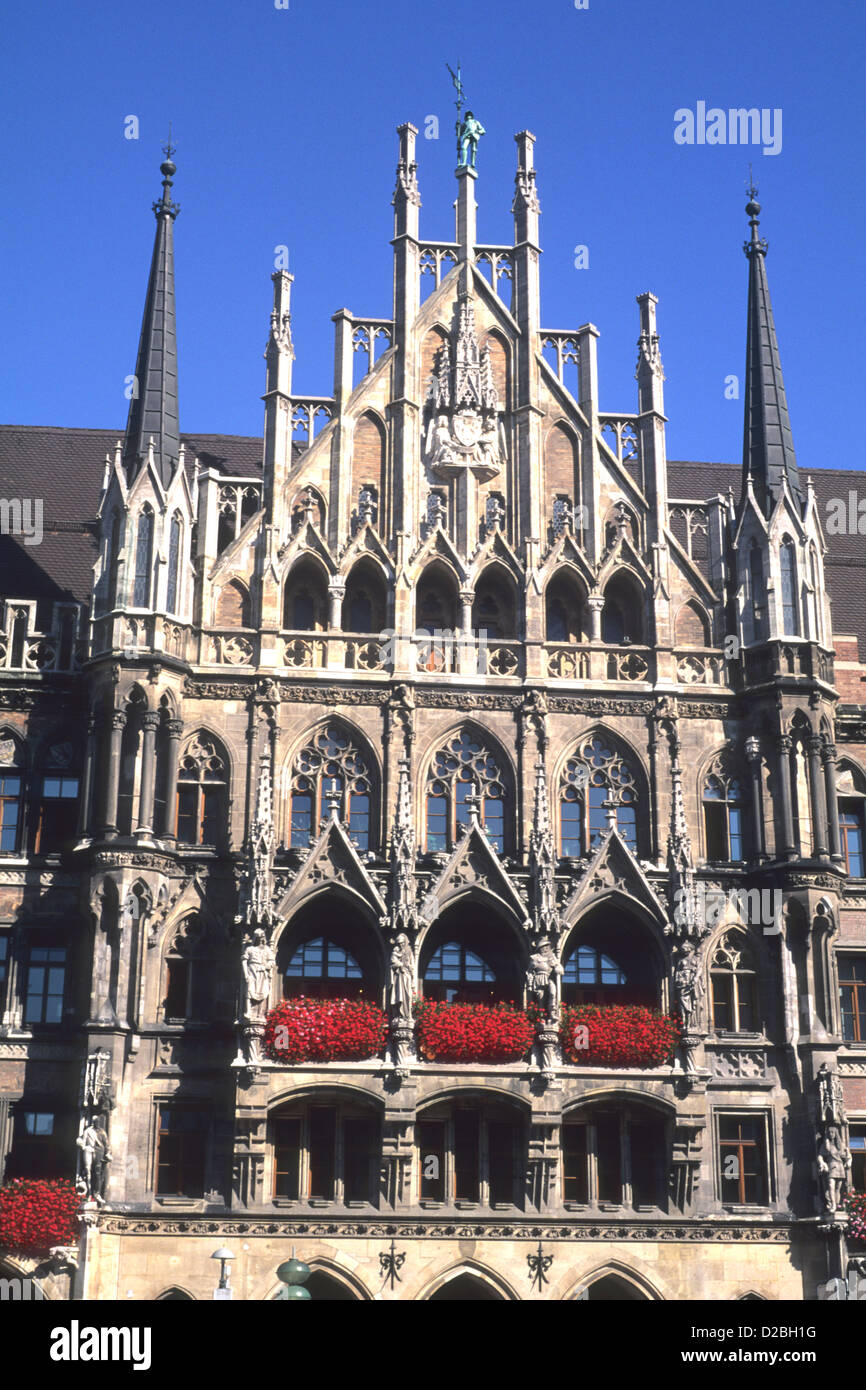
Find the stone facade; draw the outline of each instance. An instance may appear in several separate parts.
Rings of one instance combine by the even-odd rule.
[[[821,1282],[846,1273],[846,1159],[866,1130],[866,1031],[848,1008],[866,952],[862,809],[866,792],[866,714],[856,637],[834,637],[818,499],[794,459],[754,200],[751,204],[745,463],[740,494],[673,489],[685,466],[668,464],[656,296],[639,294],[638,410],[600,414],[595,326],[547,332],[539,314],[539,209],[531,134],[518,134],[512,244],[477,244],[474,168],[458,167],[455,241],[421,239],[414,127],[401,125],[394,205],[394,305],[390,320],[336,313],[334,394],[292,395],[291,274],[274,273],[261,467],[231,439],[220,453],[185,445],[178,426],[173,284],[174,168],[169,151],[127,436],[105,463],[92,591],[43,617],[28,594],[7,596],[0,692],[3,823],[0,910],[5,972],[0,999],[0,1152],[7,1174],[76,1175],[88,1200],[81,1252],[67,1287],[79,1298],[211,1297],[216,1246],[232,1247],[235,1298],[270,1299],[291,1246],[314,1269],[316,1298],[816,1299]],[[282,994],[364,998],[388,1011],[388,1039],[372,1060],[282,1063],[265,1044],[266,1017]],[[412,996],[537,1005],[538,1040],[527,1060],[443,1062],[420,1056],[410,1015]],[[565,1006],[579,1003],[677,1010],[683,1033],[674,1058],[655,1066],[572,1065],[561,1049]]]

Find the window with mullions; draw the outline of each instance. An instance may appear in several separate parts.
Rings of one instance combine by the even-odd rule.
[[[65,948],[56,946],[30,946],[25,984],[24,1025],[62,1023],[67,955]]]
[[[181,760],[177,781],[176,837],[182,844],[223,846],[226,836],[227,784],[227,762],[213,740],[197,733],[188,745]]]
[[[609,956],[590,946],[582,945],[566,961],[562,977],[563,995],[568,1002],[589,1003],[622,1002],[622,990],[629,984],[626,972]]]
[[[611,823],[609,818],[614,812],[617,831],[633,851],[637,853],[637,796],[633,771],[624,759],[596,735],[585,740],[575,755],[566,762],[560,780],[560,852],[562,856],[579,858],[595,849]]]
[[[42,854],[58,853],[75,835],[78,810],[79,780],[76,776],[50,774],[41,778],[41,789],[36,830],[35,851]]]
[[[0,854],[14,854],[19,850],[20,835],[23,777],[20,771],[4,767],[0,771]]]
[[[332,725],[318,731],[296,757],[293,764],[289,804],[290,845],[297,848],[306,847],[318,834],[321,823],[328,813],[328,802],[333,798],[337,802],[339,816],[359,850],[363,852],[372,847],[372,778],[367,761],[348,734],[337,726]]]
[[[453,941],[442,945],[432,955],[424,973],[423,993],[425,998],[451,1002],[479,1002],[493,997],[493,992],[487,986],[496,982],[496,974],[483,958],[460,942]]]
[[[59,1124],[56,1112],[24,1108],[19,1103],[14,1109],[12,1146],[7,1165],[6,1177],[55,1178],[65,1169],[68,1157],[63,1140],[69,1136],[61,1132],[67,1130],[69,1126]]]
[[[376,1204],[381,1142],[379,1118],[373,1113],[351,1104],[311,1104],[275,1113],[270,1119],[270,1135],[273,1158],[272,1194],[275,1200]]]
[[[739,862],[745,859],[745,836],[746,796],[739,780],[734,777],[728,778],[712,772],[705,780],[703,792],[703,801],[706,836],[707,859],[712,862]]]
[[[859,1043],[866,1042],[866,956],[853,956],[839,955],[838,965],[842,1022],[842,1035],[844,1040]]]
[[[631,1207],[658,1207],[664,1204],[665,1138],[665,1124],[659,1117],[633,1109],[608,1110],[592,1108],[575,1119],[567,1119],[562,1125],[562,1200],[567,1205],[585,1206],[603,1204]]]
[[[168,1104],[159,1106],[156,1176],[156,1194],[168,1196],[202,1197],[204,1190],[206,1143],[209,1120],[206,1111],[175,1104]]]
[[[363,993],[363,973],[357,961],[343,946],[325,937],[318,937],[305,942],[294,951],[284,972],[283,997],[311,996],[316,997],[360,997]]]
[[[501,853],[505,847],[505,818],[504,811],[505,785],[502,770],[492,754],[472,732],[465,730],[456,734],[435,755],[428,773],[426,804],[426,848],[431,852],[452,850],[459,837],[460,828],[470,823],[473,798],[477,807],[480,821],[492,845]]]
[[[781,589],[782,607],[782,630],[784,635],[800,636],[800,619],[796,551],[793,541],[785,537],[780,548]]]
[[[181,608],[179,583],[183,535],[182,522],[179,514],[175,513],[172,517],[170,526],[166,608],[167,612],[171,614],[178,614]]]
[[[864,804],[862,799],[844,799],[839,801],[839,820],[841,845],[847,872],[853,877],[864,877],[864,821]]]
[[[150,604],[153,545],[154,516],[150,507],[146,505],[139,515],[136,528],[132,606],[137,607],[146,607]]]
[[[726,1203],[738,1205],[766,1205],[769,1199],[769,1157],[767,1147],[766,1115],[718,1115],[717,1120],[721,1200]]]
[[[416,1122],[419,1194],[422,1204],[471,1204],[483,1207],[523,1207],[526,1136],[522,1120],[506,1107],[490,1105],[438,1105],[423,1112]]]
[[[719,1032],[757,1032],[760,1026],[757,1003],[757,974],[753,958],[741,933],[733,932],[724,937],[713,953],[710,970],[712,1019],[715,1030]]]

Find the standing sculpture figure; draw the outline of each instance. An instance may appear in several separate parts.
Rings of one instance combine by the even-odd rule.
[[[527,985],[530,995],[538,1000],[542,1007],[546,1018],[553,1018],[558,1014],[559,998],[559,978],[563,973],[563,968],[549,942],[544,942],[540,949],[530,956]]]
[[[817,1160],[825,1208],[828,1213],[835,1213],[849,1181],[849,1171],[851,1164],[850,1154],[844,1143],[840,1130],[836,1125],[829,1125],[819,1144]]]
[[[275,962],[275,955],[267,940],[263,929],[259,928],[254,931],[252,941],[244,950],[242,963],[247,995],[245,1017],[249,1020],[262,1020],[265,1016],[270,996],[272,973]]]
[[[414,990],[414,955],[408,938],[403,932],[397,935],[390,959],[391,978],[389,1000],[394,1016],[402,1020],[411,1019]]]
[[[84,1181],[87,1197],[100,1205],[104,1205],[108,1168],[112,1158],[109,1148],[103,1117],[97,1116],[85,1128],[77,1141],[78,1146],[82,1152],[84,1171]]]
[[[458,150],[458,167],[470,167],[475,170],[478,142],[480,137],[486,133],[484,128],[471,111],[467,110],[462,120],[456,123]]]
[[[677,998],[683,1019],[684,1031],[688,1032],[698,1024],[700,1007],[703,989],[699,959],[692,943],[686,943],[682,954],[675,968],[674,975],[674,982]]]

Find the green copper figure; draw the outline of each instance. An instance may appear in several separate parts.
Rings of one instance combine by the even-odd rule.
[[[485,129],[468,109],[463,120],[457,123],[458,155],[458,167],[470,167],[475,170],[478,141],[481,136],[485,134]]]
[[[476,168],[476,161],[478,141],[485,132],[484,128],[474,116],[471,110],[467,110],[463,118],[462,113],[464,98],[464,89],[462,81],[461,69],[459,63],[456,74],[446,63],[457,93],[457,121],[455,126],[457,138],[458,167]]]

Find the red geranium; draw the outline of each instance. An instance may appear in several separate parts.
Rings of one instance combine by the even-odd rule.
[[[533,1026],[525,1013],[506,1003],[493,1006],[428,1000],[416,1003],[416,1030],[420,1055],[427,1060],[457,1062],[480,1061],[497,1063],[518,1061],[530,1051],[534,1037]]]
[[[850,1216],[849,1235],[850,1242],[860,1245],[866,1244],[866,1192],[849,1192],[845,1198],[845,1206]]]
[[[47,1253],[53,1246],[77,1244],[79,1236],[77,1219],[83,1199],[69,1180],[14,1179],[0,1187],[0,1248],[33,1254]]]
[[[383,1050],[387,1029],[387,1019],[382,1009],[372,1002],[352,999],[317,999],[301,997],[282,1001],[267,1016],[264,1041],[267,1055],[275,1061],[291,1063],[310,1061],[358,1060],[377,1056]]]
[[[572,1064],[620,1067],[632,1066],[655,1067],[670,1061],[681,1034],[680,1022],[676,1016],[662,1014],[645,1007],[634,1005],[581,1005],[563,1007],[560,1035],[563,1057]],[[577,1034],[577,1028],[586,1029],[585,1033]]]

